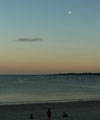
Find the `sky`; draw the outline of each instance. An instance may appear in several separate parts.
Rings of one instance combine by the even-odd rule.
[[[79,72],[100,72],[100,0],[0,0],[0,74],[43,74],[56,73]],[[69,13],[69,11],[73,12],[70,14]]]

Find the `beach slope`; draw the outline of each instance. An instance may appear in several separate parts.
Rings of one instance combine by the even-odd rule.
[[[33,113],[35,118],[35,120],[47,120],[47,115],[46,113],[48,108],[51,108],[52,116],[52,120],[65,120],[63,119],[72,120],[100,120],[100,101],[81,101],[77,102],[61,103],[48,103],[28,104],[12,105],[0,105],[0,120],[30,120],[30,113]],[[68,114],[68,118],[63,118],[63,112],[67,112]]]

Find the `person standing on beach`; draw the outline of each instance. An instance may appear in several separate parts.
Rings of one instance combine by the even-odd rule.
[[[30,115],[30,120],[34,120],[34,117],[32,113]]]
[[[48,120],[51,120],[51,111],[49,107],[47,112]]]

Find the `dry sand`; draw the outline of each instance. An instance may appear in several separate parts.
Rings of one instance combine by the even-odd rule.
[[[0,108],[0,120],[30,120],[30,113],[33,113],[35,117],[35,119],[33,120],[47,120],[47,116],[46,113],[48,108],[50,107],[52,112],[52,120],[100,120],[100,101],[79,101],[81,102],[77,102],[61,103],[47,103],[35,104],[31,104],[15,105],[1,105]],[[62,115],[64,111],[68,113],[68,118],[63,118]]]

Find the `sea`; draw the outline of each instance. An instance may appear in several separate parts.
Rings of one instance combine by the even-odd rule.
[[[61,102],[66,102],[92,100],[100,100],[100,75],[0,75],[0,105],[17,104],[37,103],[44,103]]]

